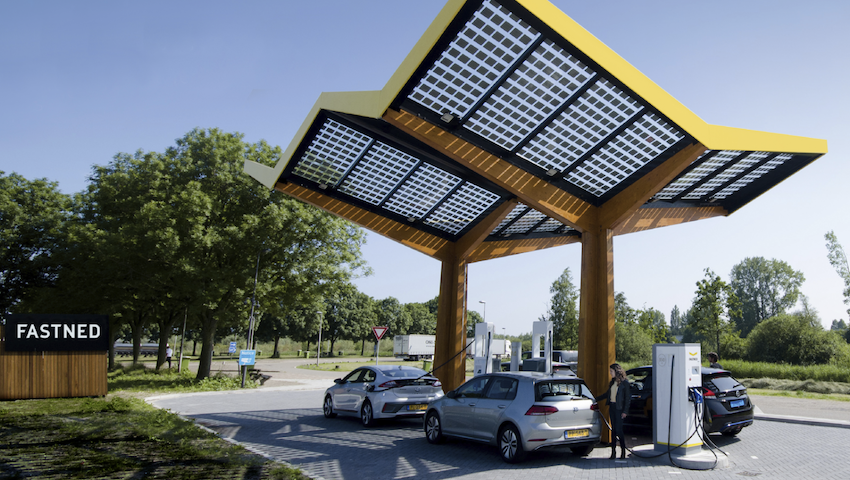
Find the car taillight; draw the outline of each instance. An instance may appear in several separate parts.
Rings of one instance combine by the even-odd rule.
[[[704,392],[704,398],[709,399],[716,399],[716,393],[713,391],[705,387],[702,387]]]
[[[393,388],[397,387],[399,385],[394,381],[389,381],[379,385],[378,388],[382,388],[386,389]]]
[[[524,414],[526,415],[535,416],[539,416],[553,414],[559,411],[557,408],[550,406],[546,406],[534,405]]]
[[[595,404],[592,404],[590,408],[591,408],[592,411],[599,411],[599,407],[598,404],[594,403]]]

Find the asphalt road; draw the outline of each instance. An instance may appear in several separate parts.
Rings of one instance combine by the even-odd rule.
[[[345,372],[319,372],[294,368],[305,360],[260,361],[257,366],[273,376],[262,388],[249,390],[171,395],[147,399],[154,405],[186,416],[228,438],[265,455],[297,466],[313,478],[336,479],[406,478],[445,479],[453,478],[492,480],[523,478],[596,478],[651,479],[669,475],[705,479],[757,476],[764,478],[796,479],[816,476],[820,479],[846,479],[848,465],[846,447],[850,442],[850,404],[782,397],[758,397],[753,399],[759,410],[755,423],[733,439],[713,434],[710,439],[720,447],[712,453],[727,458],[727,467],[706,471],[695,471],[678,468],[666,457],[649,460],[632,454],[625,460],[608,461],[609,448],[599,447],[587,457],[574,456],[566,448],[533,453],[525,463],[511,466],[502,462],[494,447],[459,441],[450,441],[442,445],[430,445],[424,438],[421,421],[411,420],[383,422],[373,429],[364,429],[356,417],[323,418],[321,404],[324,389]],[[652,443],[648,432],[628,432],[629,448]]]

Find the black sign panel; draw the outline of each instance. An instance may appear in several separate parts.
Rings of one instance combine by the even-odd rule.
[[[109,346],[108,315],[55,315],[33,314],[16,314],[7,316],[7,320],[5,328],[5,351],[10,352],[55,351],[107,351]]]

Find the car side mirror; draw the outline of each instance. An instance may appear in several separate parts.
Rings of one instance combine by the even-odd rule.
[[[454,390],[453,390],[446,393],[445,396],[451,399],[453,399],[457,397],[457,392]]]
[[[334,380],[335,385],[336,384],[341,384],[345,382],[340,378],[338,378]]]

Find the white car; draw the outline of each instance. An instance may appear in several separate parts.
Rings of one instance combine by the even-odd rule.
[[[442,397],[443,393],[440,381],[423,370],[415,367],[387,365],[388,366],[364,366],[356,369],[343,378],[334,380],[335,385],[326,390],[323,403],[323,413],[326,418],[334,418],[338,414],[358,415],[365,427],[372,427],[377,419],[412,417],[423,417],[429,403]]]
[[[602,421],[593,395],[583,380],[573,375],[554,374],[524,371],[495,373],[477,376],[429,405],[424,422],[424,432],[429,443],[441,443],[446,436],[483,442],[497,446],[504,461],[514,463],[522,460],[526,452],[552,447],[565,446],[578,455],[588,455],[600,440]]]

